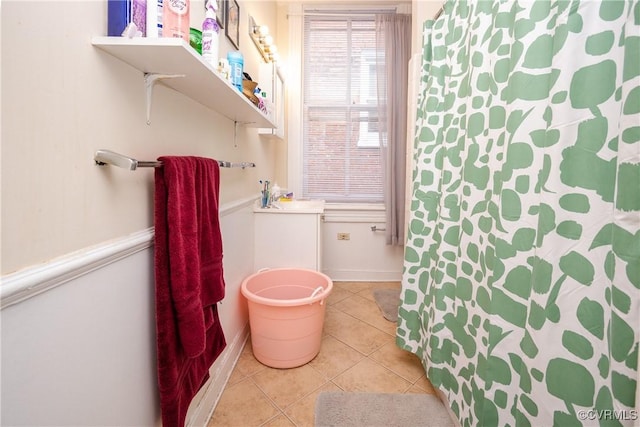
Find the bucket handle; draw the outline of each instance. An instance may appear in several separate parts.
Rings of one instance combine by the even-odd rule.
[[[312,299],[320,292],[324,290],[324,288],[323,286],[319,286],[314,290],[309,298]],[[322,305],[324,301],[324,299],[320,301],[320,305]],[[311,303],[312,302],[308,303],[311,304]]]

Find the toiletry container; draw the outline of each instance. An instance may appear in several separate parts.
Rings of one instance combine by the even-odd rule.
[[[219,58],[218,67],[218,72],[223,79],[228,81],[229,79],[230,81],[230,67],[227,59],[225,58]]]
[[[190,33],[190,4],[189,0],[163,0],[163,17],[162,21],[163,29],[163,37],[177,38],[181,38],[187,43],[189,43]]]
[[[238,90],[238,91],[242,92],[243,88],[243,56],[241,52],[237,51],[230,51],[227,55],[227,59],[229,63],[230,67],[230,72],[231,82]]]
[[[216,0],[208,0],[207,5],[206,16],[202,28],[202,57],[204,61],[211,65],[214,69],[218,66],[219,34],[220,29],[216,19]]]
[[[142,0],[108,0],[107,7],[107,16],[108,22],[107,24],[108,36],[121,36],[128,25],[132,22],[136,25],[138,31],[142,32],[142,36],[146,36],[146,17],[147,13],[146,8],[146,3]]]
[[[201,31],[199,29],[191,27],[190,30],[190,46],[200,55],[202,55],[203,40],[203,36]]]
[[[163,0],[147,0],[146,7],[146,37],[151,38],[157,38],[162,37],[162,26],[163,4]]]

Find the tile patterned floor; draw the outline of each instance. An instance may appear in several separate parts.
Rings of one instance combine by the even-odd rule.
[[[292,369],[274,369],[263,365],[254,358],[249,339],[242,352],[208,426],[240,427],[263,426],[314,426],[314,402],[321,391],[391,392],[396,393],[436,393],[425,376],[423,368],[417,357],[398,348],[395,344],[395,323],[385,320],[373,298],[372,290],[378,288],[397,288],[401,285],[396,282],[336,282],[327,303],[323,335],[320,353],[308,364]]]

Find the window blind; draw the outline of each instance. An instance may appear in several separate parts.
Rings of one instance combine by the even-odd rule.
[[[373,14],[350,14],[343,11],[338,15],[315,13],[304,17],[303,134],[303,197],[318,198],[335,202],[383,202],[382,173],[378,118],[377,83],[376,50],[375,18]]]

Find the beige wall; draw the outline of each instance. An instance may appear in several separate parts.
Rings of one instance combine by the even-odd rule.
[[[413,19],[412,32],[413,47],[412,51],[414,54],[421,53],[422,43],[422,29],[424,21],[430,19],[434,18],[444,3],[444,0],[412,0],[412,15]]]
[[[2,275],[153,226],[153,169],[143,169],[133,172],[111,167],[96,167],[92,156],[96,149],[105,148],[143,160],[153,160],[162,155],[195,155],[233,161],[254,161],[256,169],[224,169],[221,174],[221,202],[225,203],[258,193],[258,179],[272,177],[283,151],[278,145],[283,143],[259,138],[256,130],[238,127],[235,139],[233,122],[162,85],[155,86],[150,126],[145,122],[145,93],[142,73],[91,45],[91,37],[106,34],[106,1],[93,0],[61,2],[3,0],[2,5],[2,156],[1,160],[2,234]],[[245,68],[253,77],[258,75],[259,56],[247,33],[247,13],[251,13],[261,24],[276,28],[276,3],[269,1],[240,1],[241,15],[240,47],[245,57]],[[204,15],[202,2],[192,1],[192,26],[200,27]],[[220,54],[225,55],[232,45],[221,35]]]

